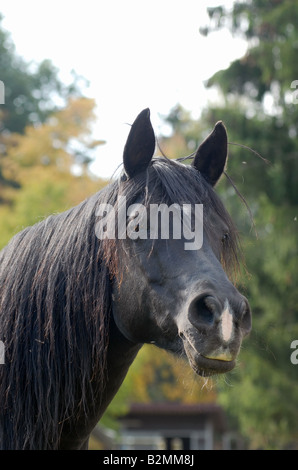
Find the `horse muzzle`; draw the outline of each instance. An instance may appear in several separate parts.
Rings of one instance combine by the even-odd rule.
[[[183,342],[184,349],[190,364],[197,374],[205,376],[227,372],[231,370],[235,367],[237,357],[243,338],[251,331],[251,313],[248,302],[243,296],[236,291],[233,297],[227,298],[222,302],[217,296],[209,294],[200,295],[194,298],[190,303],[188,309],[188,321],[179,330],[179,335]]]

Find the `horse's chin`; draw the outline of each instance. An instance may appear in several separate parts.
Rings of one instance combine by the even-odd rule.
[[[184,349],[190,365],[195,372],[197,374],[204,377],[207,377],[218,374],[222,374],[231,371],[235,367],[236,363],[236,359],[229,354],[221,354],[209,356],[204,356],[191,346],[191,345],[185,338],[183,341],[184,345]]]

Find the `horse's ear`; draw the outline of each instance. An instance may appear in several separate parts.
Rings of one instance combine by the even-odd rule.
[[[140,113],[132,125],[124,150],[123,161],[126,174],[130,177],[134,176],[147,168],[153,156],[155,148],[155,137],[150,118],[150,110],[147,108]]]
[[[216,123],[216,124],[212,132],[202,143],[197,150],[193,163],[196,168],[213,187],[216,184],[224,171],[227,159],[227,147],[228,143],[227,134],[225,127],[221,121]]]

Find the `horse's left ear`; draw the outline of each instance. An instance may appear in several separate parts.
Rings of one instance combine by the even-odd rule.
[[[150,110],[147,108],[140,113],[132,125],[124,150],[123,161],[126,174],[131,178],[142,171],[146,170],[153,156],[155,148],[155,137],[150,118]]]
[[[226,128],[220,120],[215,126],[212,132],[203,142],[199,147],[194,158],[193,164],[196,168],[213,187],[216,184],[224,171],[227,159],[227,148],[228,142]]]

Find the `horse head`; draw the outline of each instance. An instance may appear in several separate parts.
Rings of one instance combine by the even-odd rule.
[[[153,343],[159,347],[187,357],[190,364],[196,373],[205,376],[230,371],[235,365],[242,341],[251,330],[251,314],[248,302],[229,279],[224,267],[223,259],[236,251],[236,231],[230,218],[214,189],[225,168],[227,157],[227,132],[222,122],[218,122],[211,133],[199,147],[190,166],[163,158],[153,158],[155,147],[155,136],[151,125],[149,109],[139,114],[132,126],[125,146],[123,159],[124,171],[120,179],[118,197],[118,217],[120,213],[119,200],[126,203],[124,220],[122,209],[121,221],[125,220],[126,230],[130,227],[130,236],[121,236],[121,246],[116,248],[117,256],[117,268],[114,273],[113,314],[116,325],[126,339],[134,343]],[[190,241],[181,230],[181,236],[162,236],[161,227],[152,229],[152,207],[159,209],[161,225],[163,214],[167,214],[166,223],[174,226],[175,213],[172,218],[160,208],[169,207],[170,202],[184,216],[183,208],[191,208],[190,218],[196,216],[195,206],[202,208],[201,240],[198,246],[186,244]],[[192,220],[191,227],[197,222]]]

